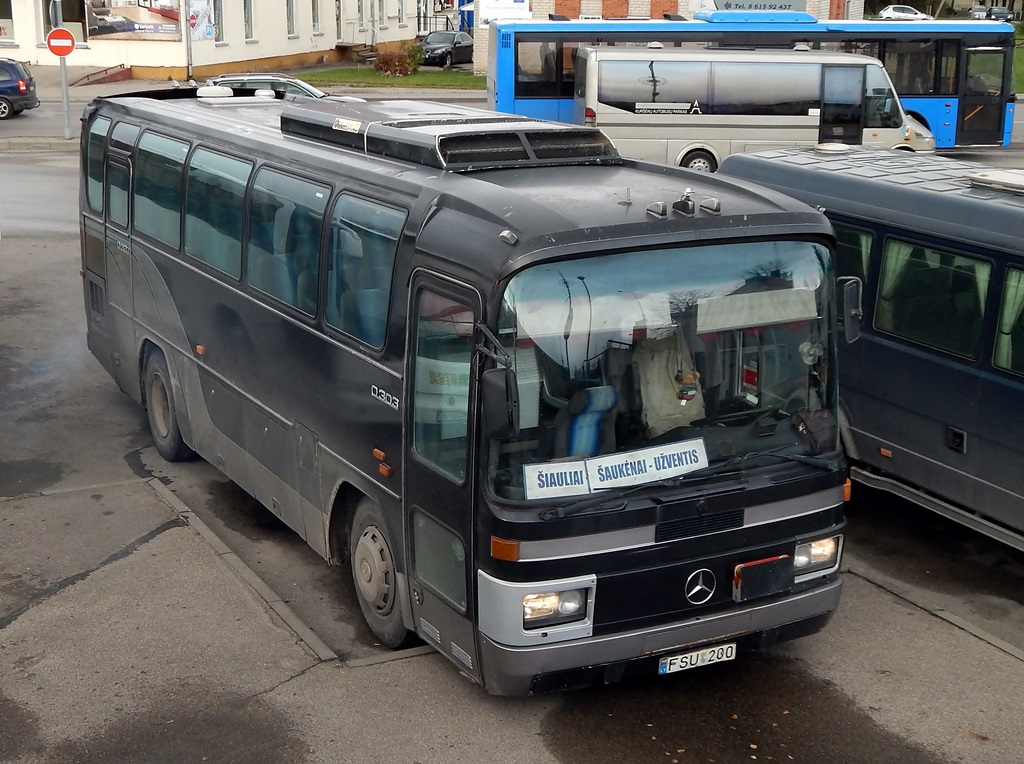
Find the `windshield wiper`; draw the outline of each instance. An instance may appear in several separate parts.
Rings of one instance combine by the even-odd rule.
[[[651,488],[675,487],[696,479],[710,476],[726,474],[750,459],[762,457],[771,457],[804,464],[828,471],[836,470],[839,464],[834,460],[800,454],[795,454],[778,451],[758,451],[736,456],[721,462],[690,472],[661,480],[600,492],[594,495],[557,508],[542,510],[539,514],[540,519],[547,520],[558,519],[583,513],[612,501],[619,501]],[[626,501],[603,511],[607,512],[617,512],[625,509]]]
[[[539,514],[540,519],[545,520],[557,519],[582,513],[612,501],[623,500],[633,495],[652,488],[674,487],[698,478],[727,473],[732,470],[741,462],[743,458],[734,458],[683,474],[656,481],[648,482],[616,489],[603,490],[591,496],[557,508],[542,510]],[[605,510],[605,512],[617,512],[625,508],[627,502],[623,501],[620,505]]]

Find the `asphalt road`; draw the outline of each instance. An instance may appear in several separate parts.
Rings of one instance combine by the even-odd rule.
[[[859,490],[850,511],[847,590],[839,613],[824,633],[728,664],[653,681],[519,701],[501,701],[485,696],[433,655],[340,674],[323,664],[305,669],[275,642],[272,629],[254,633],[238,665],[267,675],[205,704],[191,697],[190,732],[162,739],[154,732],[185,708],[137,698],[129,688],[144,664],[132,665],[148,629],[99,660],[124,667],[124,701],[71,730],[63,747],[28,746],[31,714],[47,706],[61,708],[68,686],[38,682],[36,711],[4,697],[5,682],[33,670],[20,651],[22,639],[33,639],[33,656],[64,649],[76,693],[106,691],[106,669],[73,663],[76,652],[91,657],[102,628],[81,645],[63,645],[58,631],[16,632],[27,622],[18,614],[39,597],[46,581],[94,570],[99,550],[116,550],[122,542],[81,516],[91,508],[70,502],[47,518],[48,532],[13,534],[23,521],[10,502],[0,503],[0,635],[0,761],[181,761],[196,739],[208,744],[215,760],[240,760],[223,730],[238,726],[266,750],[252,761],[393,761],[653,762],[830,761],[855,763],[1012,762],[1024,741],[1017,712],[1024,669],[1024,556],[923,511],[872,492]],[[90,485],[154,476],[202,518],[344,660],[389,658],[362,623],[346,571],[330,568],[268,513],[206,463],[167,464],[150,445],[144,412],[119,391],[86,349],[77,234],[77,157],[72,154],[0,154],[0,179],[16,179],[17,193],[5,197],[0,216],[0,499],[41,491],[74,493]],[[233,610],[218,597],[223,583],[181,579],[193,554],[170,528],[164,541],[124,551],[127,562],[139,565],[146,555],[159,555],[169,585],[208,592],[208,609],[168,620],[186,634],[190,623],[221,623]],[[125,539],[150,521],[141,516],[118,526]],[[355,729],[365,737],[346,755],[339,742]],[[270,672],[274,645],[283,664]]]

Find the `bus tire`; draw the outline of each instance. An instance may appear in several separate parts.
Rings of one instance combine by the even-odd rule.
[[[381,509],[371,499],[364,497],[358,503],[353,519],[350,535],[350,559],[354,586],[363,616],[372,631],[383,645],[393,648],[405,647],[413,641],[414,635],[406,629],[402,616],[392,543],[388,536]]]
[[[178,425],[171,378],[165,358],[160,351],[152,350],[146,356],[144,376],[145,403],[151,436],[158,451],[164,459],[171,462],[186,461],[195,457],[195,452],[185,443]]]
[[[695,150],[686,154],[680,166],[693,171],[714,173],[717,169],[717,163],[713,156],[708,152],[703,150]]]

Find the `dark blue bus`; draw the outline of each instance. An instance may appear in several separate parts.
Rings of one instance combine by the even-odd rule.
[[[855,479],[897,494],[1020,549],[1024,549],[1024,416],[1024,170],[1000,170],[954,159],[831,144],[816,149],[788,149],[730,156],[719,172],[753,181],[824,208],[837,233],[839,273],[865,282],[863,334],[859,343],[841,346],[842,398],[850,421],[843,434]]]

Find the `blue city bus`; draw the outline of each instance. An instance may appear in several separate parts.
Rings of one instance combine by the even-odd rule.
[[[1010,23],[969,20],[887,21],[883,20],[821,20],[803,12],[751,12],[699,10],[693,20],[492,20],[489,25],[487,84],[489,106],[495,110],[565,122],[573,122],[574,54],[581,45],[647,45],[655,41],[665,46],[791,47],[802,46],[870,55],[883,61],[906,111],[932,131],[937,149],[974,146],[1008,146],[1011,140],[1015,101],[1013,72],[1014,28]]]

